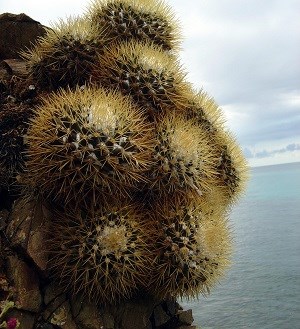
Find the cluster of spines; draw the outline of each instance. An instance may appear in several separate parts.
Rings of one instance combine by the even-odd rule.
[[[188,297],[207,292],[226,266],[230,248],[230,235],[226,220],[226,209],[241,192],[245,175],[245,162],[234,139],[224,129],[222,115],[217,105],[202,92],[194,94],[175,55],[179,41],[176,23],[167,6],[161,1],[113,0],[95,0],[84,18],[70,18],[66,23],[61,22],[36,44],[35,48],[22,54],[28,65],[31,79],[42,90],[55,91],[60,88],[70,88],[47,97],[35,112],[28,132],[27,171],[21,180],[29,190],[37,190],[39,195],[51,202],[59,200],[60,207],[69,204],[53,223],[48,244],[49,264],[55,276],[76,293],[81,292],[101,303],[113,303],[131,296],[140,286],[162,298],[182,296]],[[148,210],[129,204],[127,208],[120,201],[125,195],[140,200],[147,194],[151,196]],[[131,241],[126,232],[135,232],[136,241]],[[145,270],[151,274],[146,280]],[[144,225],[147,218],[149,226]],[[117,207],[111,207],[116,201]]]
[[[163,51],[158,47],[149,42],[137,43],[132,41],[118,45],[115,45],[111,48],[107,48],[99,57],[99,63],[92,72],[92,82],[98,85],[119,90],[125,95],[130,95],[135,102],[140,106],[146,109],[151,116],[156,116],[163,112],[174,111],[182,111],[188,107],[188,99],[190,87],[185,80],[185,74],[182,69],[177,58]]]
[[[125,194],[127,189],[133,188],[144,179],[143,174],[148,171],[151,165],[151,156],[154,142],[151,123],[145,122],[139,109],[129,100],[116,93],[100,89],[86,88],[70,91],[61,91],[44,100],[44,104],[37,109],[28,132],[27,173],[24,178],[28,185],[38,186],[44,196],[49,196],[65,203],[76,199],[78,205],[83,204],[87,206],[94,204],[106,194],[113,194],[119,191],[119,194]]]
[[[156,45],[165,50],[173,50],[177,48],[180,40],[179,33],[178,24],[174,18],[171,8],[162,1],[157,0],[95,0],[87,11],[87,16],[91,21],[92,25],[96,27],[99,33],[103,38],[105,44],[121,42],[133,40],[137,42],[142,42],[146,40],[150,40]]]
[[[149,286],[156,294],[162,298],[185,297],[197,297],[198,293],[206,294],[214,284],[216,279],[228,265],[230,253],[230,238],[228,225],[221,208],[214,205],[214,210],[205,202],[200,205],[194,202],[183,202],[182,200],[176,199],[173,204],[160,202],[153,216],[157,216],[156,221],[159,227],[156,233],[154,247],[157,251]]]
[[[156,143],[153,157],[155,162],[150,172],[150,180],[151,188],[155,190],[159,194],[164,195],[175,192],[182,195],[191,194],[196,198],[203,195],[209,188],[214,178],[214,173],[212,169],[214,160],[211,156],[206,137],[201,130],[189,121],[179,116],[173,114],[165,117],[156,124]]]
[[[10,189],[13,184],[14,186],[15,179],[18,174],[24,170],[24,153],[26,146],[24,140],[24,136],[28,127],[28,120],[32,115],[32,109],[29,105],[23,104],[8,103],[4,104],[0,114],[0,188]]]
[[[195,94],[186,112],[186,118],[202,129],[206,134],[209,145],[208,146],[211,151],[211,155],[215,160],[213,165],[213,169],[216,174],[216,180],[214,185],[219,188],[219,192],[223,195],[223,199],[225,203],[232,204],[240,195],[244,190],[248,175],[246,161],[236,140],[232,134],[226,130],[223,115],[221,110],[214,100],[201,90],[200,92]]]
[[[55,220],[51,226],[48,243],[46,249],[49,255],[50,268],[54,277],[59,277],[66,290],[69,288],[74,294],[82,293],[92,300],[102,304],[113,304],[123,299],[132,297],[145,280],[146,275],[149,271],[153,256],[148,247],[149,233],[149,228],[144,220],[138,205],[127,203],[123,200],[122,204],[113,201],[107,206],[103,206],[94,212],[90,210],[87,214],[83,211],[55,214]]]
[[[35,80],[40,89],[49,91],[56,90],[60,88],[71,87],[78,85],[82,85],[87,83],[94,63],[96,61],[97,55],[103,45],[102,44],[99,37],[97,37],[91,25],[88,21],[78,17],[70,17],[66,22],[61,21],[57,24],[52,29],[48,29],[46,35],[40,39],[33,49],[22,52],[22,56],[27,62],[30,75],[33,80]]]

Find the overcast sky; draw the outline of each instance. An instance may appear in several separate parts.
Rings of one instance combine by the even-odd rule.
[[[300,161],[300,0],[167,0],[166,2],[171,6],[180,22],[184,39],[181,54],[181,60],[188,73],[188,78],[198,89],[203,88],[214,98],[223,110],[227,119],[227,126],[236,136],[252,166]],[[83,13],[89,2],[85,0],[25,0],[0,0],[0,12],[25,13],[45,25],[50,25],[58,19],[71,15]]]

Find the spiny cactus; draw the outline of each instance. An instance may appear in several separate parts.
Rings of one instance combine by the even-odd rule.
[[[24,157],[25,145],[23,137],[27,130],[29,117],[32,116],[32,109],[29,105],[10,103],[5,103],[0,112],[0,186],[9,188],[11,184],[13,184],[15,176],[24,169]]]
[[[95,67],[92,74],[92,81],[97,84],[107,87],[116,88],[126,95],[130,95],[135,102],[140,106],[148,110],[148,114],[155,116],[161,112],[185,109],[188,105],[189,85],[185,80],[185,75],[178,61],[175,57],[164,52],[159,48],[147,43],[140,43],[130,42],[109,48],[99,56],[99,63]]]
[[[204,294],[207,293],[222,273],[228,264],[228,258],[230,254],[230,244],[231,240],[226,219],[224,219],[221,211],[215,204],[213,210],[208,205],[196,205],[194,202],[186,203],[178,201],[171,205],[158,204],[158,210],[153,214],[158,217],[154,220],[159,223],[160,228],[157,232],[154,244],[157,256],[154,263],[152,276],[149,286],[149,290],[161,298],[188,297],[196,297],[200,293]]]
[[[101,207],[94,212],[90,209],[88,213],[83,212],[55,214],[56,219],[51,227],[48,244],[46,248],[49,254],[49,264],[54,277],[58,278],[66,289],[71,289],[74,294],[83,293],[91,300],[105,304],[115,303],[121,299],[130,298],[144,282],[149,271],[149,267],[153,260],[153,255],[149,251],[148,244],[150,231],[143,219],[143,215],[138,205],[132,204],[125,201],[120,202],[112,201],[110,205]]]
[[[150,124],[145,122],[139,110],[127,99],[115,92],[110,92],[100,89],[85,88],[74,91],[62,91],[45,99],[43,105],[38,107],[27,134],[28,145],[27,176],[23,179],[27,185],[33,187],[37,186],[45,197],[49,195],[65,202],[76,199],[78,204],[86,202],[96,202],[96,196],[100,193],[114,193],[118,191],[126,193],[125,189],[145,180],[143,173],[147,171],[151,164],[151,155],[154,144]],[[84,199],[88,195],[92,199],[88,201]]]
[[[185,113],[186,118],[195,122],[195,124],[205,131],[210,138],[219,131],[223,131],[225,127],[225,121],[223,113],[219,106],[216,103],[213,98],[208,95],[205,91],[201,90],[199,92],[191,91],[192,96],[190,99],[190,104]]]
[[[203,195],[204,192],[208,190],[214,179],[213,164],[215,160],[212,158],[209,147],[209,141],[200,128],[179,116],[169,115],[160,120],[156,127],[157,135],[154,155],[155,165],[151,168],[150,175],[150,180],[151,188],[155,190],[157,194],[166,195],[174,191],[183,195],[190,193],[196,198]]]
[[[39,87],[46,90],[55,90],[59,88],[68,86],[72,87],[84,84],[88,81],[92,66],[97,56],[97,51],[101,50],[102,44],[100,40],[100,36],[93,29],[88,21],[78,17],[70,17],[66,22],[62,21],[56,24],[52,29],[48,29],[46,35],[39,40],[33,49],[22,52],[22,56],[27,62],[30,75],[36,82]]]
[[[158,0],[97,0],[92,2],[88,10],[87,16],[91,21],[92,25],[97,27],[100,35],[105,39],[105,43],[117,42],[134,40],[139,42],[150,40],[155,44],[166,50],[176,49],[178,45],[180,37],[179,38],[178,24],[175,20],[171,8],[162,1]]]
[[[222,111],[216,103],[213,98],[209,97],[205,92],[201,91],[200,93],[195,94],[190,106],[185,113],[186,117],[192,121],[204,131],[209,140],[209,148],[215,160],[214,162],[213,169],[216,174],[217,184],[220,188],[220,191],[223,195],[224,202],[231,203],[239,197],[245,186],[244,182],[247,182],[247,165],[241,150],[235,139],[225,128],[225,120]]]
[[[216,169],[218,173],[219,185],[224,194],[228,196],[231,203],[237,200],[237,199],[244,190],[245,188],[245,184],[248,178],[247,164],[243,154],[236,140],[230,132],[222,131],[217,135],[216,142],[214,149],[216,153],[215,154],[219,156],[219,160],[216,164]]]
[[[48,218],[49,238],[45,247],[49,254],[49,265],[56,280],[60,280],[65,289],[84,294],[97,303],[112,304],[147,290],[161,299],[180,296],[195,297],[208,291],[226,268],[230,251],[230,230],[226,219],[228,209],[241,193],[246,176],[245,161],[235,140],[226,130],[222,113],[217,104],[203,92],[196,93],[187,80],[176,53],[179,38],[176,23],[166,4],[155,0],[94,0],[83,18],[70,18],[66,23],[61,22],[35,45],[34,49],[23,53],[29,69],[31,82],[45,93],[56,92],[44,97],[42,103],[36,107],[27,132],[26,171],[21,178],[25,192],[37,191],[37,197],[49,202],[55,214],[51,222]]]

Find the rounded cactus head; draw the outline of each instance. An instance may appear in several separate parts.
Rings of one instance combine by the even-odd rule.
[[[49,243],[47,245],[49,256],[49,266],[55,278],[60,281],[66,288],[75,294],[81,293],[100,304],[111,304],[132,296],[144,282],[149,270],[149,266],[154,259],[148,248],[149,228],[142,218],[142,214],[138,206],[124,202],[111,202],[109,206],[102,206],[99,210],[87,213],[80,211],[73,213],[56,214],[56,219],[50,227]]]
[[[225,197],[227,197],[229,203],[235,202],[240,195],[244,190],[245,186],[248,179],[248,169],[247,162],[243,154],[241,149],[236,140],[228,131],[223,131],[218,133],[215,139],[216,143],[215,144],[214,151],[219,160],[216,164],[216,168],[218,180],[218,185],[223,193]]]
[[[225,128],[225,121],[222,110],[215,101],[204,92],[200,90],[191,100],[191,104],[185,113],[186,117],[205,132],[209,140],[208,146],[214,159],[213,169],[215,173],[216,183],[215,185],[219,187],[219,193],[223,194],[223,199],[224,203],[231,203],[236,200],[244,189],[248,176],[247,163],[238,144],[235,139]]]
[[[187,119],[194,121],[204,132],[205,130],[211,140],[218,131],[223,131],[225,128],[225,120],[223,112],[213,98],[208,95],[207,93],[202,90],[198,92],[191,91],[190,105],[185,112]]]
[[[189,85],[185,80],[185,76],[176,58],[164,52],[159,48],[147,43],[142,43],[129,42],[108,49],[99,56],[99,63],[92,72],[92,81],[97,84],[120,90],[124,95],[130,95],[135,102],[140,106],[146,109],[150,115],[155,116],[162,112],[184,109],[188,106]]]
[[[88,206],[93,203],[97,203],[96,196],[100,199],[103,194],[114,192],[126,193],[126,189],[133,187],[145,179],[143,173],[147,171],[151,164],[151,156],[153,147],[152,126],[144,121],[140,111],[127,99],[116,92],[110,92],[100,89],[85,88],[74,91],[61,91],[44,99],[43,105],[37,108],[27,134],[28,147],[27,158],[27,172],[24,178],[25,185],[38,189],[44,196],[67,202],[71,200],[75,201],[79,206],[86,202]]]
[[[166,205],[162,204],[158,205],[158,210],[154,212],[154,220],[160,222],[160,228],[153,239],[154,243],[153,247],[156,252],[156,257],[153,268],[153,274],[149,286],[149,291],[154,291],[155,294],[161,298],[179,297],[197,297],[200,293],[205,294],[222,274],[228,263],[228,258],[230,254],[231,244],[230,233],[227,222],[224,218],[222,213],[215,204],[213,211],[211,206],[207,207],[202,204],[201,208],[193,203],[185,203],[181,201]]]
[[[195,197],[202,196],[209,188],[214,179],[214,173],[212,169],[214,162],[209,149],[207,136],[202,132],[200,128],[179,116],[170,115],[163,118],[157,125],[157,137],[154,155],[153,157],[155,162],[149,174],[150,178],[151,189],[157,192],[161,195],[166,195],[174,191],[183,195],[190,193]]]
[[[150,41],[166,50],[177,48],[179,41],[179,33],[178,24],[175,20],[170,7],[160,0],[94,0],[88,10],[88,17],[91,21],[92,25],[97,27],[100,35],[104,37],[106,43],[135,40],[136,41]]]
[[[83,85],[88,81],[92,66],[97,57],[97,51],[102,47],[99,36],[96,42],[95,36],[95,32],[88,21],[78,17],[74,18],[69,18],[66,22],[60,21],[51,29],[49,28],[45,36],[40,38],[34,48],[23,52],[22,57],[26,60],[31,78],[34,80],[41,89],[50,90],[55,90],[61,87]]]

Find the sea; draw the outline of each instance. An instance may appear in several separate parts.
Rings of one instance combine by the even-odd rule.
[[[194,322],[200,329],[300,329],[300,163],[285,164],[252,168],[250,181],[244,195],[231,211],[230,218],[234,239],[234,252],[232,256],[232,264],[226,275],[222,278],[217,286],[213,287],[209,296],[201,297],[197,300],[185,300],[181,303],[184,307],[193,309]]]

